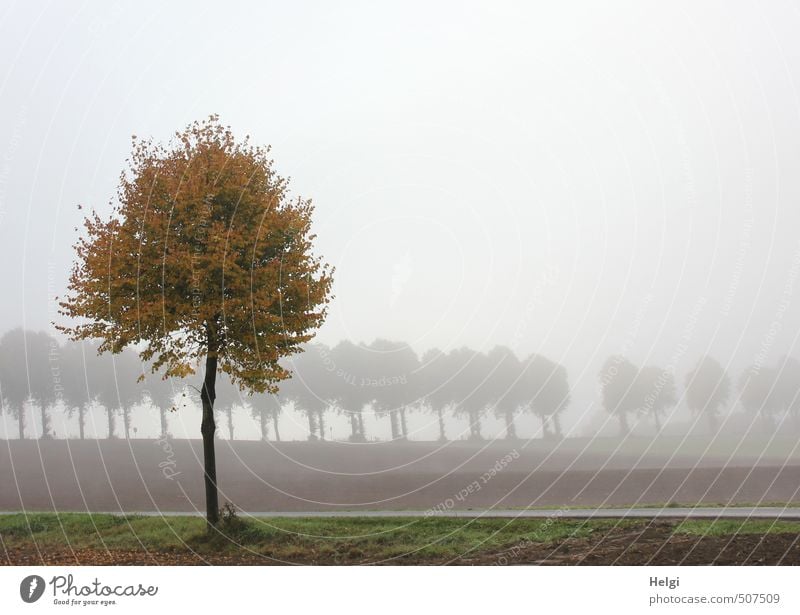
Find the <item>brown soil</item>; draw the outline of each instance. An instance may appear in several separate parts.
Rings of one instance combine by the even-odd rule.
[[[464,442],[449,443],[446,447],[424,442],[355,444],[290,442],[276,443],[219,441],[217,451],[220,500],[233,502],[239,509],[251,512],[361,509],[422,510],[443,505],[450,508],[595,506],[662,504],[668,502],[720,504],[800,500],[797,466],[782,466],[774,460],[758,467],[723,465],[722,460],[650,457],[643,461],[621,455],[580,455],[581,446],[553,448],[538,441],[500,442],[482,446]],[[183,440],[170,441],[171,451],[155,440],[111,441],[8,441],[0,446],[0,510],[117,511],[204,511],[200,442]],[[487,480],[482,479],[511,450],[518,455]]]

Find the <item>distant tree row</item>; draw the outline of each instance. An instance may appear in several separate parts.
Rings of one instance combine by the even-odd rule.
[[[606,361],[599,374],[604,409],[619,420],[620,430],[623,435],[629,433],[628,419],[632,415],[644,415],[652,417],[657,432],[661,431],[663,414],[678,403],[677,387],[672,370],[651,366],[638,368],[622,356],[613,356]],[[800,422],[800,362],[786,356],[778,365],[771,367],[752,365],[745,369],[738,381],[738,400],[746,412],[760,417],[768,429],[774,428],[777,416],[783,413],[796,423]],[[719,415],[729,402],[733,388],[730,378],[723,367],[712,357],[703,357],[685,379],[685,401],[688,408],[697,417],[704,417],[712,433],[717,430]]]
[[[332,348],[314,343],[284,363],[294,376],[282,384],[279,394],[244,395],[228,379],[222,378],[217,387],[216,412],[224,417],[230,439],[235,437],[233,414],[235,406],[247,405],[260,427],[262,439],[267,440],[270,427],[276,440],[280,440],[279,416],[284,407],[290,404],[307,418],[309,440],[326,439],[326,418],[332,411],[348,417],[351,441],[366,441],[364,414],[369,410],[390,423],[392,439],[408,439],[408,412],[431,412],[437,419],[440,440],[447,439],[445,416],[452,415],[468,419],[471,439],[482,439],[482,420],[489,411],[504,420],[507,438],[517,438],[515,416],[524,412],[540,417],[544,437],[562,437],[559,415],[571,401],[566,371],[562,366],[536,354],[521,360],[508,348],[498,347],[485,354],[464,347],[447,353],[434,349],[419,357],[406,343],[378,340],[368,345],[344,341]],[[42,438],[52,437],[50,412],[60,400],[70,416],[77,416],[80,437],[84,439],[87,413],[92,406],[101,406],[106,416],[108,438],[118,437],[120,418],[124,437],[131,437],[133,407],[148,404],[159,408],[162,436],[168,433],[167,411],[174,409],[176,396],[192,396],[175,381],[159,379],[132,349],[113,355],[98,355],[92,345],[71,342],[61,345],[48,334],[17,329],[6,333],[0,340],[0,394],[5,412],[16,419],[19,438],[26,437],[25,407],[36,407],[41,416]]]

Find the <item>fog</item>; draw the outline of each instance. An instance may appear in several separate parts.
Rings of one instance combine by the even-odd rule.
[[[333,304],[317,341],[332,347],[342,341],[403,340],[420,356],[433,347],[447,352],[466,346],[485,353],[502,344],[522,358],[537,354],[567,368],[572,400],[563,414],[564,429],[571,435],[592,435],[617,426],[603,409],[598,375],[609,356],[623,356],[639,368],[651,364],[675,374],[678,400],[667,421],[690,421],[683,384],[702,356],[713,356],[735,381],[747,366],[778,366],[785,355],[797,355],[800,198],[800,116],[795,82],[800,74],[799,14],[790,3],[589,3],[530,6],[508,3],[353,3],[233,4],[222,13],[214,3],[85,3],[80,6],[26,2],[0,7],[0,238],[0,333],[18,327],[52,332],[57,296],[64,291],[82,216],[92,207],[107,216],[134,135],[164,140],[190,122],[215,113],[238,134],[271,146],[278,171],[291,177],[293,193],[315,199],[316,251],[336,268]],[[422,440],[436,438],[436,423],[429,416],[417,425]],[[529,416],[517,429],[525,438],[534,435],[539,423]],[[305,438],[302,421],[292,419],[285,438]],[[241,437],[258,437],[257,424],[242,418]],[[485,436],[502,434],[503,421],[489,417]],[[180,418],[196,436],[199,418],[189,412]],[[741,411],[735,386],[725,412]],[[331,427],[347,436],[347,418],[339,416]],[[385,438],[387,427],[382,420],[367,428]],[[455,437],[467,423],[451,419]]]

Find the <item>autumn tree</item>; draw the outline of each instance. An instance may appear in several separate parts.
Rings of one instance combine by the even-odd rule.
[[[251,392],[277,391],[277,383],[291,375],[280,363],[281,358],[298,352],[324,320],[330,295],[332,270],[312,253],[311,201],[289,196],[287,180],[277,175],[267,149],[237,139],[213,115],[207,120],[193,123],[166,145],[134,138],[128,169],[121,174],[117,203],[109,218],[94,212],[84,222],[85,234],[75,246],[77,258],[70,277],[67,296],[60,303],[62,316],[78,320],[60,327],[73,339],[100,338],[99,351],[116,353],[135,345],[143,360],[167,377],[190,377],[204,364],[204,374],[200,386],[207,520],[211,528],[219,519],[218,494],[214,441],[215,429],[214,408],[217,371],[227,373],[239,387]]]

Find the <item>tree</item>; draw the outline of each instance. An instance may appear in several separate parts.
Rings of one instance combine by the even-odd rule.
[[[745,410],[753,414],[757,414],[762,420],[765,429],[770,433],[774,428],[774,415],[780,407],[779,399],[776,385],[778,380],[777,370],[756,365],[747,368],[741,375],[739,381],[740,401]]]
[[[606,361],[601,369],[599,376],[604,408],[608,413],[617,417],[619,421],[621,434],[626,437],[630,431],[627,420],[627,415],[637,410],[639,406],[637,398],[636,384],[638,373],[637,368],[625,358],[620,356],[612,356]]]
[[[331,404],[331,388],[328,382],[330,375],[323,358],[329,352],[326,346],[319,344],[310,344],[304,352],[290,362],[290,366],[296,375],[287,384],[283,392],[284,397],[292,401],[296,409],[306,416],[309,427],[308,441],[317,441],[324,438],[320,428],[324,429],[324,424],[320,425],[319,419]]]
[[[731,386],[730,379],[721,365],[713,358],[706,356],[700,360],[693,370],[686,376],[686,401],[689,408],[695,415],[704,414],[707,418],[711,432],[715,434],[717,427],[717,418],[720,410],[728,402]]]
[[[62,397],[67,415],[71,417],[77,413],[78,418],[79,436],[81,440],[85,439],[86,413],[92,401],[89,394],[86,370],[86,360],[83,345],[75,342],[68,342],[60,350],[60,368],[63,387]]]
[[[433,349],[426,352],[422,358],[417,396],[436,414],[439,428],[439,441],[447,441],[444,415],[451,402],[452,395],[449,389],[451,376],[448,370],[449,366],[447,355],[438,349]]]
[[[519,378],[521,391],[519,395],[521,403],[527,410],[539,416],[542,423],[542,438],[561,438],[560,414],[568,405],[570,401],[570,392],[566,369],[562,366],[540,355],[534,354],[526,359],[521,366],[521,373]]]
[[[16,417],[18,425],[18,436],[20,440],[25,439],[25,406],[31,395],[28,372],[29,366],[25,358],[27,353],[26,337],[29,333],[21,328],[17,328],[5,333],[0,340],[0,395],[3,399],[6,410]]]
[[[655,423],[657,434],[661,432],[661,426],[660,415],[669,408],[674,407],[677,402],[677,393],[673,373],[655,366],[645,366],[638,372],[635,386],[636,390],[638,411],[652,415]]]
[[[261,438],[264,442],[268,441],[268,425],[271,420],[272,423],[276,441],[280,441],[280,434],[279,430],[278,419],[282,409],[280,400],[277,395],[269,393],[264,393],[253,397],[251,405],[251,414],[259,423]]]
[[[366,384],[368,397],[377,413],[390,417],[392,440],[406,440],[408,436],[406,413],[408,408],[416,401],[414,381],[419,364],[416,354],[407,343],[377,339],[367,347],[370,353],[368,376]]]
[[[457,415],[464,415],[469,419],[470,433],[470,440],[482,440],[482,419],[491,400],[491,392],[488,380],[492,377],[492,365],[486,355],[468,348],[460,348],[452,351],[448,354],[449,372],[452,373],[451,400]]]
[[[521,395],[523,391],[521,379],[521,363],[511,349],[503,346],[497,346],[489,352],[488,359],[492,366],[492,372],[488,382],[492,402],[496,414],[506,421],[506,439],[517,439],[517,433],[514,418],[515,414],[523,402]]]
[[[168,377],[191,377],[203,361],[205,365],[201,389],[206,516],[210,528],[218,522],[219,514],[214,438],[216,429],[213,409],[217,371],[226,372],[243,390],[277,392],[277,383],[291,375],[279,362],[281,358],[297,353],[324,320],[330,296],[332,270],[312,253],[311,201],[288,197],[288,182],[275,173],[268,149],[237,141],[229,128],[220,125],[215,115],[204,121],[192,123],[167,146],[134,138],[129,167],[121,176],[117,205],[108,219],[94,212],[84,221],[85,235],[76,245],[77,261],[72,270],[65,299],[60,303],[62,316],[81,321],[60,327],[73,339],[100,338],[100,351],[117,353],[127,346],[138,346],[143,361],[153,360],[153,368]]]
[[[365,405],[370,402],[370,392],[367,387],[368,368],[371,354],[363,345],[344,340],[331,349],[329,357],[323,357],[329,376],[329,382],[332,399],[340,411],[348,417],[351,429],[350,441],[357,442],[366,442],[363,413]]]

